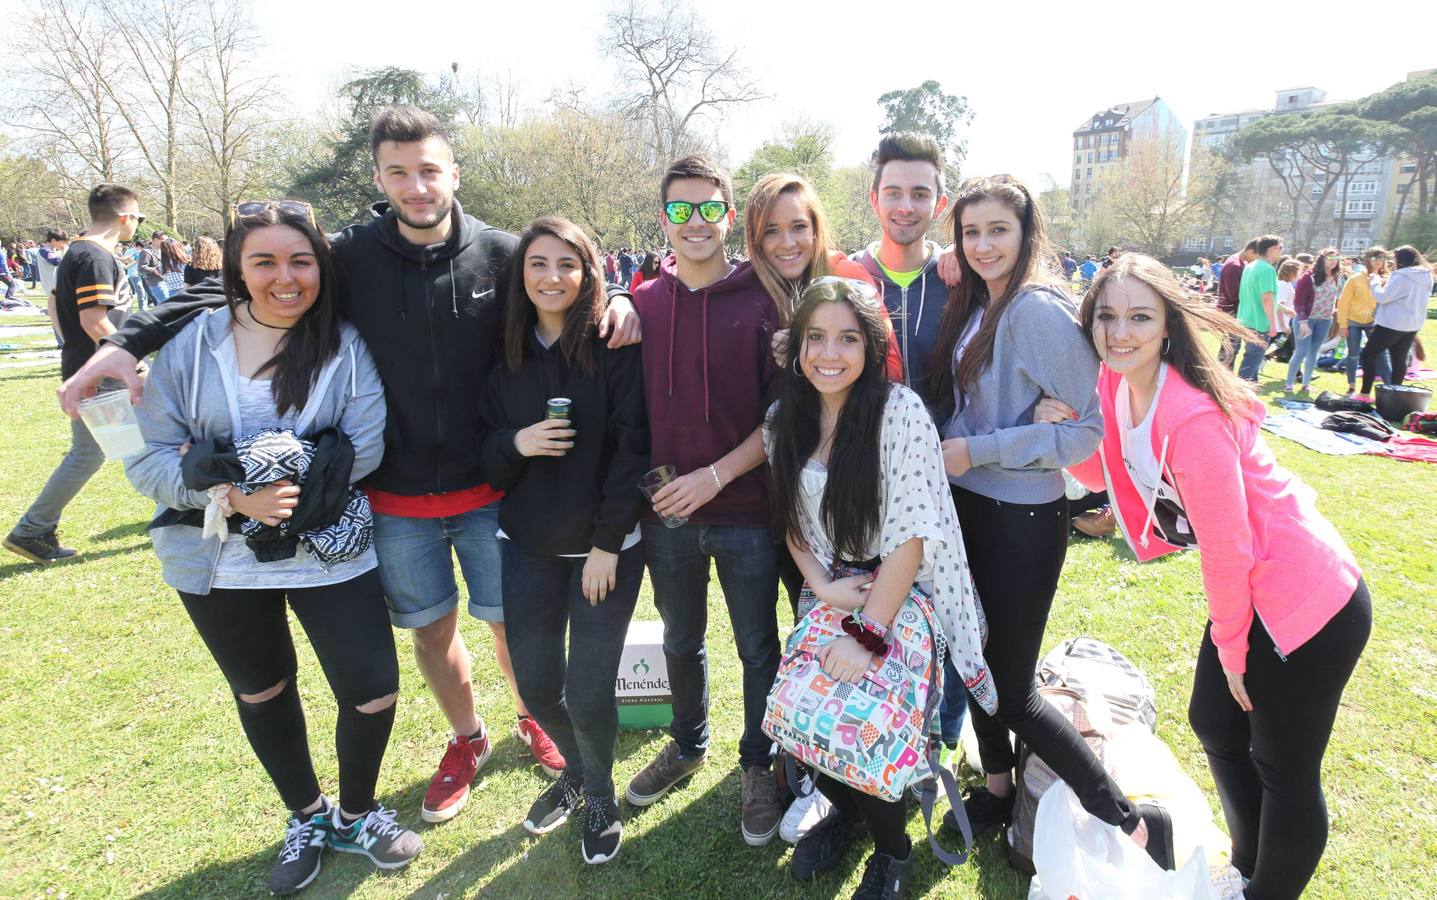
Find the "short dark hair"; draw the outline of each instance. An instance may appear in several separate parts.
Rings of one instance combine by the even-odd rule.
[[[1258,252],[1258,239],[1254,238],[1247,243],[1244,248],[1244,251],[1249,252]]]
[[[1119,251],[1119,247],[1115,246],[1110,246],[1107,250],[1107,255],[1111,256],[1114,253]]]
[[[397,105],[383,108],[376,113],[371,120],[369,131],[372,157],[377,165],[377,149],[383,142],[407,143],[420,142],[432,137],[438,137],[446,146],[450,146],[449,138],[440,120],[431,113],[410,105]]]
[[[48,231],[45,239],[46,242],[57,241],[69,241],[70,238],[67,232],[61,229],[55,228]]]
[[[159,240],[163,240],[167,238],[166,233],[161,229],[155,229],[150,236],[150,241]]]
[[[667,192],[673,181],[683,179],[700,179],[710,182],[720,189],[724,201],[733,207],[733,194],[729,176],[708,155],[701,153],[694,153],[675,161],[665,171],[661,184],[661,203],[668,203]]]
[[[1421,253],[1413,245],[1402,245],[1392,252],[1396,268],[1406,268],[1426,263]]]
[[[134,191],[122,185],[111,183],[102,183],[95,186],[88,195],[87,202],[88,210],[91,221],[100,224],[107,224],[116,220],[121,206],[137,201],[137,196]]]
[[[928,162],[936,168],[936,190],[941,195],[944,190],[944,162],[942,150],[935,138],[925,133],[905,131],[884,135],[875,154],[874,173],[871,191],[878,192],[884,166],[891,161],[915,161]]]
[[[1255,239],[1256,251],[1260,256],[1264,255],[1275,246],[1283,244],[1283,238],[1276,235],[1264,235]]]

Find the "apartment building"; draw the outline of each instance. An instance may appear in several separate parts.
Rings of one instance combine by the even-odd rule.
[[[1185,148],[1187,141],[1186,131],[1166,103],[1158,96],[1150,99],[1116,104],[1093,114],[1072,132],[1073,174],[1070,184],[1070,197],[1074,212],[1080,212],[1092,200],[1104,173],[1123,164],[1133,141],[1147,137],[1161,137],[1172,141],[1180,148]]]

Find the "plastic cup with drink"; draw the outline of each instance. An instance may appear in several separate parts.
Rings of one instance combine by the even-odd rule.
[[[122,460],[143,451],[146,445],[142,434],[127,390],[118,390],[99,394],[78,403],[78,411],[82,420],[108,460]]]
[[[647,473],[640,479],[639,487],[652,505],[654,497],[664,486],[676,480],[677,476],[675,468],[671,465],[662,465]],[[686,516],[668,515],[660,515],[661,520],[667,528],[677,528],[683,526],[688,520]]]

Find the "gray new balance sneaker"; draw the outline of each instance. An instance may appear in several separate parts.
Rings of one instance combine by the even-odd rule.
[[[330,835],[330,805],[326,802],[325,806],[310,816],[293,815],[285,832],[282,848],[268,879],[268,887],[272,895],[282,897],[293,895],[312,883],[320,872],[322,855]]]
[[[362,818],[346,827],[341,824],[339,806],[334,807],[330,845],[336,851],[364,855],[377,867],[388,870],[401,868],[409,863],[425,846],[418,835],[395,822],[395,810],[385,808],[376,804],[375,808]]]
[[[706,755],[693,758],[683,757],[677,744],[671,741],[660,752],[656,758],[630,781],[626,791],[626,798],[631,805],[642,807],[650,805],[658,800],[680,781],[696,772],[704,763]]]

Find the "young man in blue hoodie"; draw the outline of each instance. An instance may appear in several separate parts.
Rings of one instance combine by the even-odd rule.
[[[672,465],[681,477],[654,496],[654,509],[641,521],[645,559],[664,626],[664,647],[673,699],[672,741],[630,782],[625,795],[634,806],[649,806],[703,764],[709,742],[705,634],[710,563],[717,568],[743,669],[744,730],[739,742],[742,783],[741,833],[750,846],[764,845],[777,833],[781,812],[770,762],[771,742],[760,730],[767,696],[781,658],[776,615],[779,547],[773,539],[766,478],[755,470],[764,459],[760,430],[778,371],[768,347],[778,323],[776,307],[748,262],[731,265],[723,245],[736,217],[729,178],[706,156],[692,155],[673,163],[663,178],[661,223],[675,255],[661,264],[659,276],[635,289],[635,305],[645,328],[642,356],[653,465]],[[666,528],[657,515],[687,517],[686,525]]]
[[[894,326],[905,367],[904,382],[921,396],[926,396],[927,365],[949,289],[938,275],[939,244],[924,239],[929,229],[946,208],[948,199],[944,192],[942,151],[933,137],[911,132],[899,132],[882,138],[876,156],[874,177],[869,199],[882,229],[882,236],[855,259],[868,271],[880,288]]]

